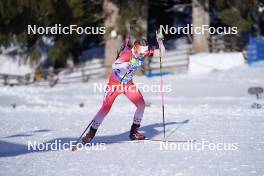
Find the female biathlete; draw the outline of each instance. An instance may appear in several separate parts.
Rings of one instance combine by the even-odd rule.
[[[90,143],[94,137],[98,128],[107,114],[109,112],[114,101],[118,95],[122,94],[126,95],[129,100],[134,103],[137,109],[134,115],[133,122],[130,132],[129,138],[132,140],[142,140],[146,138],[143,133],[139,132],[140,123],[141,123],[145,107],[145,102],[141,93],[134,84],[132,79],[138,69],[143,65],[144,59],[149,56],[160,57],[165,51],[163,43],[163,34],[157,34],[157,41],[159,45],[160,49],[149,49],[147,41],[144,39],[136,40],[132,48],[131,49],[127,47],[121,53],[118,58],[112,65],[113,70],[111,75],[109,77],[109,81],[107,85],[108,90],[106,91],[102,106],[93,119],[93,121],[88,133],[82,138],[82,144]]]

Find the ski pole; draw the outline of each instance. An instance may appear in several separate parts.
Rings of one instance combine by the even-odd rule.
[[[160,81],[161,97],[162,109],[163,125],[163,133],[164,141],[166,136],[165,131],[165,110],[164,99],[163,84],[164,84],[163,81],[163,72],[162,61],[161,50],[161,46],[160,42],[158,42],[159,46],[160,58]],[[156,33],[157,34],[158,34],[157,30]]]
[[[85,132],[88,130],[94,120],[91,120],[91,121],[81,135],[75,143],[73,147],[72,146],[72,151],[75,151],[77,149],[77,145],[80,141]]]
[[[164,140],[166,135],[165,132],[165,112],[164,99],[163,84],[163,78],[162,73],[163,75],[162,66],[161,55],[160,57],[160,81],[161,87],[160,85],[161,89],[161,94],[162,108],[163,123],[163,126]]]

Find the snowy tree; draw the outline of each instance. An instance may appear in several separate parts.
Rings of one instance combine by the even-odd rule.
[[[132,38],[147,37],[147,28],[148,6],[148,0],[137,1],[105,0],[104,3],[104,24],[107,30],[105,37],[105,65],[107,69],[107,73],[110,73],[112,64],[116,58],[117,54],[117,51],[121,46],[125,36],[127,35],[131,24],[133,19],[137,19],[137,23],[133,27]]]
[[[192,22],[194,27],[205,25],[209,25],[209,5],[209,1],[207,0],[193,0],[192,3],[192,18],[193,22]],[[208,32],[204,34],[193,34],[193,47],[195,52],[208,52],[209,50],[208,42],[209,36]]]

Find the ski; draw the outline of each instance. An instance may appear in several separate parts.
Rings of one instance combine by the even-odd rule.
[[[167,143],[193,143],[197,141],[195,140],[169,140],[155,139],[151,139],[147,138],[143,140],[131,140],[115,141],[95,141],[88,144],[86,145],[90,146],[89,145],[91,146],[99,144],[123,144],[136,143],[140,144],[141,143],[146,144],[150,143],[159,144],[162,142]],[[78,150],[77,145],[75,145],[74,147],[73,145],[72,151],[74,151]],[[84,144],[78,143],[78,145],[82,145]]]
[[[197,141],[195,140],[169,140],[155,139],[151,139],[147,138],[143,140],[132,140],[116,141],[96,141],[92,143],[99,143],[112,144],[133,143],[158,143],[163,142],[167,143],[165,142],[172,143],[193,143]]]

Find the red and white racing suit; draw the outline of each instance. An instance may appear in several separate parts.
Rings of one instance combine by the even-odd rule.
[[[112,64],[113,72],[109,77],[109,81],[107,85],[107,90],[104,98],[103,103],[100,109],[94,117],[92,126],[95,130],[99,127],[103,120],[110,110],[113,103],[118,95],[123,94],[137,107],[136,111],[134,115],[133,122],[135,124],[140,124],[142,119],[145,107],[145,102],[141,93],[134,84],[132,79],[136,72],[142,65],[145,58],[153,54],[155,50],[149,50],[145,56],[141,58],[137,58],[135,57],[133,49],[125,49],[116,61]]]

